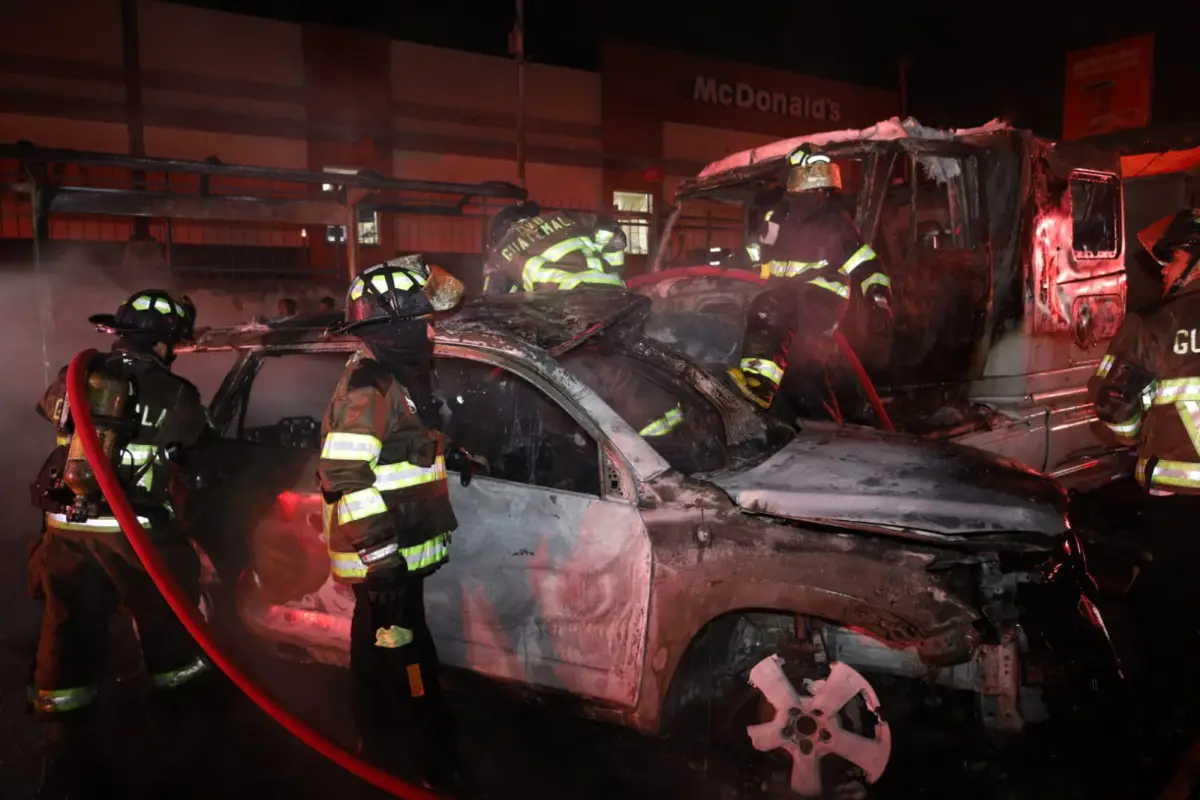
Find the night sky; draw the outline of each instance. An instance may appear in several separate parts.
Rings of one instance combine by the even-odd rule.
[[[525,0],[527,57],[532,61],[591,70],[599,69],[599,43],[606,38],[618,38],[703,55],[892,89],[898,86],[898,61],[909,57],[909,112],[928,125],[975,125],[1000,115],[1049,137],[1059,136],[1065,52],[1143,33],[1155,33],[1155,89],[1151,123],[1166,124],[1200,119],[1200,44],[1200,2],[1176,0],[1147,9],[1151,4],[1043,0],[1039,3],[857,0],[815,3],[802,0],[737,0],[723,3],[712,0]],[[388,0],[384,2],[317,2],[301,0],[174,0],[188,4],[296,21],[330,24],[389,33],[394,38],[502,56],[507,54],[507,34],[513,25],[513,0]]]

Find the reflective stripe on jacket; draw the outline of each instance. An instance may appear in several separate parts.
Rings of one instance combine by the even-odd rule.
[[[547,290],[569,290],[585,284],[624,287],[624,282],[616,272],[624,265],[624,250],[627,242],[623,232],[617,225],[601,225],[597,216],[572,212],[556,211],[516,223],[491,251],[484,269],[489,287],[499,283],[492,275],[504,275],[512,286],[528,291]]]
[[[862,241],[850,217],[829,199],[804,193],[788,196],[784,205],[766,212],[762,225],[747,248],[753,260],[760,264],[760,275],[765,280],[803,278],[804,284],[833,293],[846,301],[854,288],[863,296],[878,295],[890,300],[890,281],[872,248]]]
[[[111,353],[99,357],[89,368],[128,379],[136,390],[129,410],[131,419],[138,423],[130,441],[114,457],[114,472],[138,514],[143,527],[160,526],[174,521],[173,492],[178,488],[174,479],[177,467],[167,457],[165,447],[193,447],[209,428],[207,412],[194,385],[171,372],[167,365],[151,353],[116,345]],[[100,515],[81,522],[69,522],[64,514],[45,514],[46,528],[77,533],[120,533],[120,525],[103,507]],[[63,368],[38,403],[38,412],[49,421],[58,423],[66,392],[66,368]]]
[[[323,442],[318,471],[325,498],[324,528],[334,576],[345,581],[359,580],[366,575],[366,562],[397,554],[404,558],[410,571],[424,573],[438,567],[448,556],[449,535],[457,525],[450,505],[440,433],[425,429],[406,390],[385,367],[362,351],[350,358],[322,424]]]
[[[1139,460],[1135,476],[1142,485],[1156,493],[1200,494],[1200,279],[1186,284],[1173,299],[1143,312],[1128,314],[1088,384],[1100,421],[1123,443],[1137,445]]]

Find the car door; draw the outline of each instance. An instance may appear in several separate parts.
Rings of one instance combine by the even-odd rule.
[[[435,360],[438,393],[450,413],[445,432],[459,445],[489,460],[491,475],[477,475],[467,488],[451,473],[451,495],[459,525],[452,540],[450,562],[431,577],[426,584],[427,613],[443,662],[502,679],[627,707],[636,705],[644,659],[651,572],[651,547],[635,503],[609,491],[623,481],[609,479],[615,462],[597,440],[598,430],[577,407],[560,404],[537,385],[513,373],[478,361],[440,356]]]
[[[280,603],[300,598],[322,585],[329,569],[322,539],[321,501],[316,475],[320,446],[320,420],[341,374],[347,353],[288,353],[248,356],[240,366],[240,374],[231,374],[213,410],[222,437],[207,442],[199,453],[210,485],[200,499],[195,536],[212,560],[222,582],[229,583],[250,567],[257,573],[264,600]]]

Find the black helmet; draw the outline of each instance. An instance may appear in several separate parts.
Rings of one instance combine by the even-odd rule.
[[[541,213],[540,206],[534,201],[523,201],[514,205],[508,206],[498,211],[492,218],[490,226],[490,245],[495,246],[515,223],[535,217]]]
[[[105,331],[134,342],[151,346],[159,342],[172,346],[192,338],[195,330],[196,312],[194,305],[186,295],[176,296],[164,290],[151,289],[135,293],[122,303],[115,314],[101,314],[90,317],[89,321]]]
[[[1200,209],[1184,209],[1174,215],[1162,218],[1138,233],[1138,237],[1148,253],[1161,265],[1165,266],[1171,262],[1176,250],[1184,249],[1193,255],[1200,255]]]
[[[348,290],[345,303],[346,315],[344,323],[332,329],[334,334],[342,334],[364,325],[382,321],[416,319],[436,312],[450,310],[458,304],[464,293],[464,286],[458,279],[439,267],[427,265],[421,255],[409,255],[390,260],[369,268],[354,278]]]

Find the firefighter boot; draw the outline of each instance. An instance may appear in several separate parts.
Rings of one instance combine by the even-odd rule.
[[[235,691],[224,676],[211,672],[174,688],[155,689],[152,695],[149,731],[148,766],[151,789],[149,796],[182,800],[209,796],[202,784],[197,781],[199,774],[195,765],[213,762],[220,749],[220,732],[226,714],[232,705]]]
[[[88,800],[99,798],[120,796],[120,792],[106,766],[105,759],[96,751],[104,739],[96,735],[95,711],[91,708],[45,716],[46,740],[41,763],[39,781],[34,797],[38,800]]]

